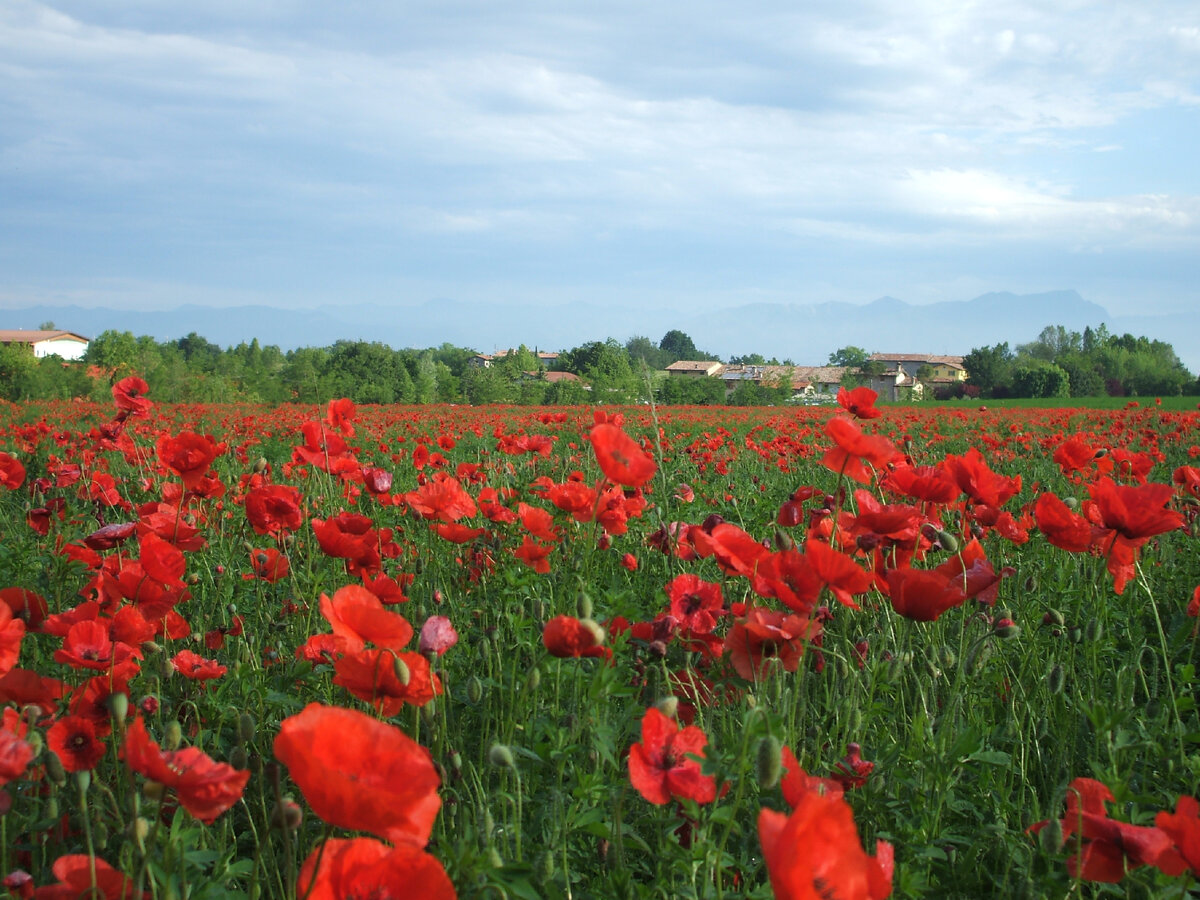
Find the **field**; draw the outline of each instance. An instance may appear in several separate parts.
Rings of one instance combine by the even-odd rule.
[[[1195,405],[1122,401],[1115,409],[983,408],[980,403],[875,409],[862,394],[848,409],[381,407],[160,406],[131,378],[114,387],[114,403],[5,406],[0,413],[0,874],[12,896],[359,898],[1188,897],[1200,868],[1200,727],[1196,707],[1200,418]]]

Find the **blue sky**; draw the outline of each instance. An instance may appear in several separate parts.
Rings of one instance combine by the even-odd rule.
[[[835,2],[374,2],[107,0],[0,0],[0,309],[41,303],[156,308],[185,304],[310,306],[353,300],[406,306],[437,298],[566,304],[611,299],[674,308],[833,300],[864,303],[886,294],[914,303],[967,299],[989,291],[1037,292],[1071,287],[1115,314],[1187,312],[1200,302],[1200,5],[1193,1],[839,0]]]

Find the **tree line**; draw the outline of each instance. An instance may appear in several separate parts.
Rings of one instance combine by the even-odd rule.
[[[1081,333],[1056,325],[1045,327],[1035,340],[1012,349],[1005,343],[974,349],[963,358],[968,376],[966,388],[976,395],[993,398],[1019,397],[1052,398],[1106,396],[1163,396],[1200,393],[1200,385],[1180,360],[1169,343],[1128,334],[1114,335],[1102,324],[1096,328],[1087,327]]]
[[[719,360],[719,356],[698,348],[686,333],[673,329],[657,341],[635,335],[623,344],[613,339],[592,341],[563,352],[547,363],[524,345],[481,366],[474,350],[446,343],[429,349],[394,349],[380,342],[341,340],[329,346],[285,350],[253,340],[224,349],[194,332],[178,340],[160,341],[126,331],[107,330],[91,341],[83,360],[72,363],[53,356],[36,360],[26,347],[0,345],[0,397],[10,401],[81,398],[108,401],[111,383],[127,374],[143,377],[159,402],[321,403],[343,395],[361,403],[444,403],[550,405],[639,402],[650,398],[667,405],[764,405],[785,403],[792,395],[791,384],[760,384],[745,380],[729,395],[721,378],[667,377],[663,370],[677,360]],[[1010,349],[1007,343],[973,349],[963,360],[969,379],[955,390],[986,397],[1063,397],[1200,393],[1200,387],[1167,343],[1129,335],[1110,335],[1104,325],[1080,333],[1049,325],[1033,342]],[[847,367],[846,384],[866,383],[878,373],[865,348],[849,346],[830,354],[828,364]],[[728,359],[730,364],[791,366],[795,363],[751,353]],[[563,379],[554,372],[570,373],[578,379]]]

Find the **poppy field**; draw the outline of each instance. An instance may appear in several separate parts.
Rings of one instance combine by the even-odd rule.
[[[574,898],[1193,897],[1200,872],[1200,726],[1195,699],[1200,590],[1200,413],[1131,402],[1119,410],[878,407],[869,389],[843,390],[836,408],[362,406],[339,399],[318,407],[159,405],[136,376],[114,384],[112,401],[0,407],[0,876],[12,898]]]

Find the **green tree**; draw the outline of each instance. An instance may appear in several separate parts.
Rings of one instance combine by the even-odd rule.
[[[130,331],[119,331],[108,329],[90,341],[83,358],[85,362],[114,373],[114,377],[118,378],[135,370],[135,363],[138,357],[138,341]]]
[[[1056,364],[1036,359],[1026,359],[1015,364],[1012,370],[1012,394],[1019,397],[1046,398],[1061,398],[1070,396],[1070,383],[1068,373]]]
[[[856,369],[861,369],[869,362],[870,354],[865,349],[851,345],[840,348],[829,355],[828,366],[844,366]]]
[[[668,331],[660,341],[658,346],[670,359],[668,364],[681,360],[697,360],[703,358],[690,336],[679,330],[673,329]]]
[[[30,399],[37,380],[38,361],[35,357],[31,347],[21,344],[0,344],[0,398],[11,401]]]
[[[1006,342],[989,347],[974,348],[962,360],[968,376],[968,384],[978,388],[983,395],[991,397],[1002,397],[1007,395],[1011,381],[1014,355]]]

